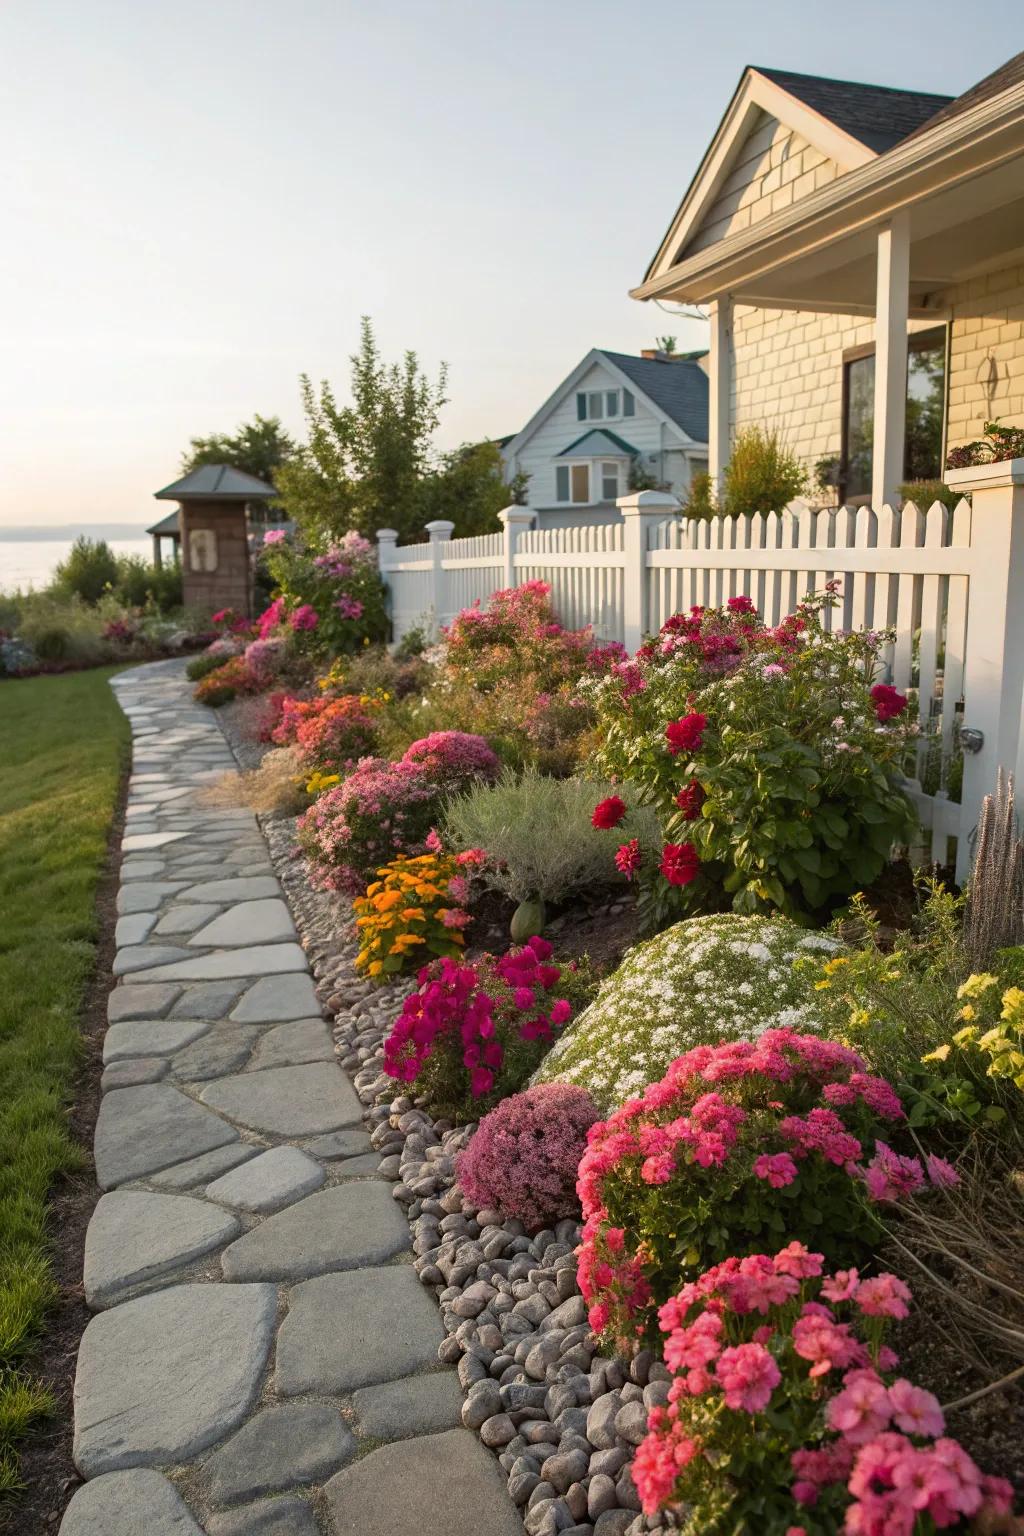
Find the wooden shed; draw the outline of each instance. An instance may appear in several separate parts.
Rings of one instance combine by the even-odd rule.
[[[276,495],[274,487],[249,474],[226,465],[203,465],[155,494],[155,499],[177,502],[184,606],[209,613],[231,607],[239,616],[252,617],[252,571],[249,506],[264,504]]]

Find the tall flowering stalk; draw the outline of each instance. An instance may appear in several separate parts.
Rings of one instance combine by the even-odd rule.
[[[682,1528],[691,1536],[743,1531],[768,1536],[918,1536],[941,1530],[1011,1531],[1012,1488],[1004,1480],[985,1476],[958,1443],[946,1436],[942,1410],[932,1394],[893,1374],[899,1360],[883,1341],[889,1322],[907,1316],[910,1290],[892,1273],[862,1278],[855,1268],[826,1275],[823,1256],[794,1241],[776,1253],[728,1259],[682,1287],[661,1306],[658,1317],[665,1362],[674,1375],[666,1403],[653,1409],[633,1466],[634,1480],[646,1515],[671,1507],[688,1511]]]

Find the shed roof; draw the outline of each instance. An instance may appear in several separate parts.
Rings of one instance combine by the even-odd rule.
[[[752,66],[759,73],[830,121],[837,127],[876,153],[883,153],[920,128],[953,102],[950,96],[805,74],[761,66]]]
[[[664,359],[638,357],[602,349],[604,355],[697,443],[706,443],[708,436],[708,377],[696,359],[675,357]]]
[[[178,510],[169,513],[152,526],[146,529],[146,533],[151,536],[180,536],[180,526]]]
[[[193,470],[181,479],[154,493],[156,499],[174,500],[179,502],[198,499],[205,500],[246,501],[272,498],[277,494],[274,487],[252,475],[228,465],[203,465]]]

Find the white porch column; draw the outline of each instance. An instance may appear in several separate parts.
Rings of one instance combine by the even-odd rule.
[[[909,302],[909,212],[899,209],[877,235],[876,306],[876,350],[874,392],[872,506],[877,510],[885,504],[896,505],[898,486],[904,477],[904,459],[907,375],[907,333]]]
[[[710,304],[709,397],[709,473],[716,492],[721,487],[723,473],[729,458],[730,446],[732,299],[726,294]]]

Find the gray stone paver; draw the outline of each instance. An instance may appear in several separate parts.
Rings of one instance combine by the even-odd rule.
[[[227,1247],[222,1257],[223,1272],[228,1280],[298,1280],[336,1270],[353,1270],[385,1262],[410,1247],[410,1234],[406,1219],[384,1184],[366,1181],[326,1188],[271,1216]]]
[[[283,1146],[270,1149],[211,1183],[205,1191],[208,1198],[239,1209],[254,1212],[272,1212],[313,1192],[325,1182],[326,1174],[318,1162],[295,1146]]]
[[[264,1408],[206,1460],[204,1468],[214,1504],[232,1504],[324,1479],[354,1457],[358,1443],[337,1407],[315,1402],[289,1402]]]
[[[203,1536],[201,1528],[195,1521],[177,1490],[163,1475],[153,1470],[139,1468],[103,1475],[79,1488],[68,1506],[57,1536]]]
[[[85,1477],[135,1466],[160,1466],[191,1458],[226,1436],[243,1421],[254,1401],[273,1340],[277,1297],[273,1285],[236,1286],[192,1284],[172,1287],[130,1300],[94,1317],[83,1334],[76,1376],[74,1458]]]
[[[354,1090],[334,1062],[315,1062],[223,1077],[202,1089],[202,1101],[247,1128],[287,1137],[307,1136],[361,1123],[361,1107]]]
[[[407,1530],[433,1536],[430,1509],[445,1510],[445,1536],[462,1536],[462,1530],[521,1536],[522,1529],[497,1470],[458,1419],[462,1395],[456,1377],[436,1364],[444,1332],[438,1308],[411,1268],[409,1224],[378,1172],[358,1097],[334,1056],[333,1041],[259,824],[251,811],[204,805],[201,790],[235,766],[214,714],[193,705],[181,662],[146,666],[112,680],[134,732],[134,759],[118,903],[117,982],[109,997],[102,1103],[94,1147],[101,1198],[87,1234],[85,1290],[95,1315],[82,1340],[75,1386],[75,1459],[87,1482],[73,1497],[60,1530],[64,1536],[313,1536]],[[426,1480],[425,1520],[419,1445],[440,1449],[450,1465]],[[382,1451],[357,1459],[370,1438],[399,1442]],[[364,1502],[373,1482],[375,1510]]]
[[[186,1097],[168,1082],[160,1083],[109,1091],[102,1100],[95,1134],[94,1155],[99,1186],[106,1190],[238,1139],[237,1132],[217,1115]]]
[[[231,1240],[240,1230],[239,1223],[230,1213],[184,1195],[118,1190],[105,1194],[99,1201],[87,1231],[84,1260],[84,1283],[87,1304],[95,1311],[122,1299],[129,1291],[182,1266]]]
[[[459,1427],[442,1434],[407,1440],[374,1451],[330,1480],[325,1490],[336,1536],[393,1536],[397,1532],[413,1532],[420,1536],[522,1536],[523,1526],[507,1492],[505,1480],[497,1463],[471,1431]]]

